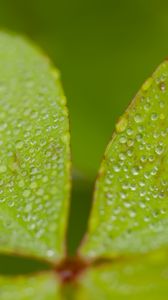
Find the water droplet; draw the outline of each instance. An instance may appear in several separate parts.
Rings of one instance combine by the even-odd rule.
[[[162,145],[157,145],[155,149],[155,152],[159,155],[161,155],[163,153],[164,149]]]
[[[24,190],[23,195],[25,198],[29,197],[31,193],[31,191],[29,190]]]
[[[54,252],[53,250],[49,249],[47,252],[47,256],[49,257],[53,257],[55,253]]]
[[[126,159],[126,155],[123,153],[119,153],[119,157],[121,161],[122,159],[124,161]]]
[[[139,174],[139,168],[140,167],[136,166],[132,168],[132,174],[136,176]]]
[[[141,115],[137,113],[134,118],[135,122],[138,123],[142,122],[142,116]]]
[[[156,121],[158,118],[158,114],[156,113],[152,113],[151,118],[152,121]]]
[[[160,82],[159,87],[162,92],[165,92],[166,88],[165,82],[161,81],[163,82]]]
[[[115,172],[120,172],[120,166],[116,165],[114,165],[113,168]]]
[[[126,128],[128,123],[128,119],[124,116],[122,116],[118,121],[116,125],[116,130],[118,133],[123,132]]]
[[[125,136],[123,135],[122,135],[119,140],[121,144],[127,143],[126,142],[127,140]]]

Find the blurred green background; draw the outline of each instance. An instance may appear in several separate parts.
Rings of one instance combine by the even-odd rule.
[[[75,186],[73,192],[72,215],[70,222],[69,236],[71,236],[70,246],[71,250],[75,247],[86,225],[86,219],[89,211],[92,187],[92,183],[96,175],[103,153],[112,133],[116,119],[120,116],[145,79],[155,68],[158,64],[168,56],[168,1],[159,0],[115,0],[60,0],[31,0],[27,1],[19,0],[0,0],[0,25],[2,29],[8,29],[26,35],[42,47],[49,55],[61,72],[64,89],[68,100],[68,105],[70,113],[73,165],[75,169]],[[76,227],[76,222],[82,223]],[[81,214],[79,218],[79,209]]]

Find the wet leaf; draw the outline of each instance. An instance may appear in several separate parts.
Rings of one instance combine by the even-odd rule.
[[[168,290],[168,261],[166,256],[162,253],[155,253],[148,257],[142,257],[138,259],[133,258],[129,261],[122,261],[115,263],[107,265],[106,264],[100,267],[89,270],[81,279],[81,281],[76,299],[85,300],[99,300],[106,299],[125,300],[142,299],[147,300],[151,299],[156,300],[165,300],[167,296]]]
[[[0,299],[3,300],[11,300],[15,299],[20,300],[31,300],[29,299],[36,300],[59,300],[60,298],[58,284],[57,284],[55,276],[52,274],[40,274],[36,276],[14,277],[0,277]]]
[[[66,226],[69,191],[69,127],[64,95],[60,84],[58,71],[54,69],[47,58],[25,40],[15,36],[11,36],[2,32],[0,35],[0,251],[5,253],[12,252],[51,258],[63,256],[64,252],[64,238]]]
[[[116,130],[111,141],[106,150],[104,159],[102,163],[96,184],[93,209],[91,214],[87,236],[82,248],[82,254],[89,257],[104,256],[110,257],[120,254],[141,253],[150,251],[159,247],[163,247],[168,244],[168,168],[168,65],[168,61],[164,61],[158,68],[150,78],[145,82],[133,101],[116,125]]]

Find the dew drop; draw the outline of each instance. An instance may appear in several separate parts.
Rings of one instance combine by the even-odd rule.
[[[53,257],[55,253],[54,252],[53,250],[49,249],[47,252],[47,256],[49,257]]]
[[[23,192],[23,196],[26,198],[30,196],[31,192],[30,190],[24,190]]]
[[[140,167],[136,166],[132,168],[132,174],[136,176],[139,174],[139,168]]]
[[[157,145],[155,149],[155,152],[159,155],[161,155],[162,154],[164,150],[162,145]]]
[[[165,82],[161,81],[163,82],[160,82],[159,87],[162,92],[165,92],[166,88]]]
[[[156,121],[158,118],[158,114],[156,113],[152,113],[151,118],[152,121]]]
[[[136,114],[134,118],[135,122],[138,123],[142,122],[142,116],[140,114]]]
[[[118,121],[116,124],[116,130],[118,133],[123,132],[126,128],[128,123],[128,119],[124,116],[122,116]]]

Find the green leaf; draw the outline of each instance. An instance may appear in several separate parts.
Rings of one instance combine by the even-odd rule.
[[[168,61],[164,61],[158,68],[150,78],[145,82],[133,101],[116,125],[116,130],[111,141],[106,150],[104,159],[102,163],[96,185],[93,208],[88,229],[87,237],[82,248],[82,254],[89,257],[102,256],[110,257],[119,254],[140,253],[164,246],[168,244],[168,168],[168,65]]]
[[[0,251],[5,253],[14,252],[51,258],[63,256],[64,252],[64,240],[67,218],[70,176],[69,175],[70,166],[69,159],[70,154],[69,147],[69,127],[64,95],[60,84],[58,71],[54,69],[46,57],[24,39],[3,33],[0,36]]]
[[[94,268],[88,271],[81,279],[80,286],[78,290],[78,295],[75,299],[86,300],[100,300],[104,299],[127,300],[140,299],[149,300],[149,299],[156,300],[164,300],[167,298],[168,288],[167,281],[168,283],[168,260],[163,253],[155,253],[149,257],[142,257],[137,259],[133,259],[129,261],[121,261],[115,264],[103,265],[100,267]]]
[[[40,274],[36,276],[22,277],[0,277],[0,299],[3,300],[15,300],[13,299],[22,300],[55,300],[59,300],[60,298],[59,292],[59,288],[54,275],[49,273],[50,274]]]

